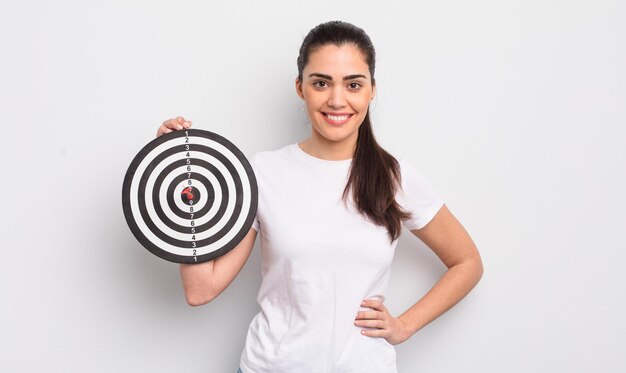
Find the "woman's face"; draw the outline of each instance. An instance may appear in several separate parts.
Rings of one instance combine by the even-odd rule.
[[[302,81],[296,80],[297,93],[305,102],[312,127],[312,135],[333,142],[346,142],[350,144],[356,143],[359,128],[365,117],[369,105],[375,94],[375,88],[372,84],[368,66],[361,51],[353,44],[345,44],[339,47],[328,43],[309,55],[309,60],[302,73]]]

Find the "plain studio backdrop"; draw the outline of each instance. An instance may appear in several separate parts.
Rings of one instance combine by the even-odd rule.
[[[245,1],[222,2],[162,1],[3,1],[0,7],[0,100],[2,177],[0,371],[11,372],[235,372],[250,321],[258,311],[256,296],[260,282],[259,239],[247,264],[231,286],[214,301],[197,309],[186,305],[176,265],[152,255],[133,238],[122,213],[121,188],[126,169],[137,152],[154,137],[160,123],[179,114],[195,122],[194,128],[216,131],[236,144],[247,156],[303,140],[310,133],[306,110],[294,90],[297,51],[307,31],[321,22],[340,18],[366,29],[377,49],[377,97],[372,106],[374,132],[381,144],[393,154],[409,159],[427,177],[475,240],[486,268],[480,284],[455,307],[396,347],[399,372],[626,372],[625,218],[626,204],[626,4],[621,1],[529,1],[345,2]],[[446,270],[437,257],[405,229],[398,245],[386,304],[395,317],[423,296]]]

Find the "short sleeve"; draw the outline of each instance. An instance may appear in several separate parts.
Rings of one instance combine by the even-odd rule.
[[[403,159],[399,159],[402,179],[402,189],[398,193],[397,200],[404,210],[411,213],[412,217],[404,221],[402,224],[410,230],[420,229],[427,225],[441,208],[444,203],[442,196],[434,189],[430,183],[418,170],[418,169],[409,162]]]
[[[257,168],[256,163],[257,153],[255,153],[251,158],[250,163],[254,173],[255,173],[255,178],[257,178],[257,188],[258,186]],[[260,224],[258,216],[259,216],[258,211],[258,203],[257,205],[257,212],[254,219],[252,226],[252,228],[258,232],[260,231]]]

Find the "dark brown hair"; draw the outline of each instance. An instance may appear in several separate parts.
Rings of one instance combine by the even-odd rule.
[[[402,221],[411,217],[410,213],[403,210],[395,198],[396,189],[401,188],[401,176],[399,162],[378,144],[373,134],[368,108],[365,118],[359,128],[357,142],[350,170],[350,174],[343,195],[344,202],[351,190],[356,207],[360,213],[364,215],[377,225],[386,227],[391,241],[396,240],[400,235],[402,227]],[[362,53],[369,68],[372,84],[375,85],[374,73],[375,69],[375,50],[369,36],[360,28],[344,21],[330,21],[319,25],[314,28],[306,35],[300,48],[297,61],[298,69],[298,80],[302,82],[302,74],[311,53],[328,44],[339,46],[346,44],[354,44]]]

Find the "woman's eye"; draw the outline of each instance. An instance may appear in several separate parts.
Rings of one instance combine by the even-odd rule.
[[[317,81],[313,83],[314,87],[319,88],[323,88],[327,86],[326,82],[324,81]]]
[[[360,88],[361,86],[361,84],[354,82],[348,84],[349,88],[349,89],[354,90],[356,90]]]

